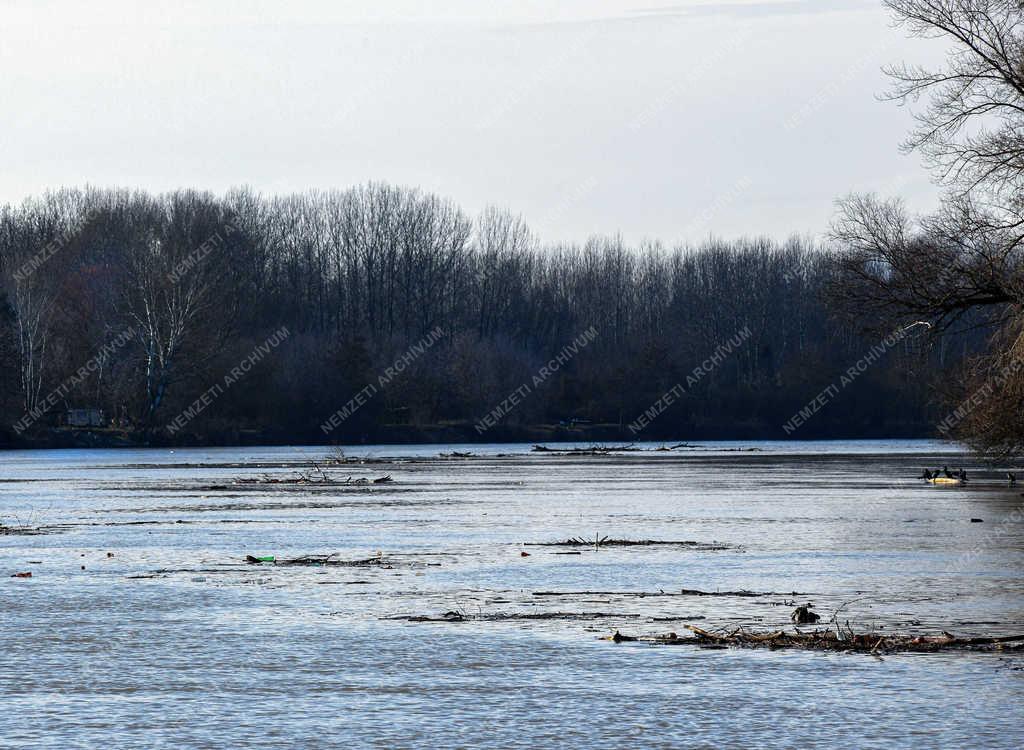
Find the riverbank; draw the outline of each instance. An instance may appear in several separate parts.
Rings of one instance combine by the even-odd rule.
[[[720,440],[813,440],[928,439],[936,437],[934,427],[922,422],[875,424],[811,424],[797,435],[787,435],[781,426],[752,421],[741,423],[691,425],[683,429],[647,430],[637,433],[620,424],[575,424],[499,425],[481,432],[472,422],[452,422],[416,425],[402,424],[382,425],[359,434],[345,433],[326,435],[320,430],[280,430],[269,428],[212,427],[201,432],[184,430],[174,435],[161,431],[144,432],[110,428],[78,429],[64,427],[39,429],[21,436],[0,432],[0,449],[196,447],[267,446],[291,444],[298,445],[356,445],[379,444],[410,445],[443,444],[540,443],[560,442],[579,443],[662,441],[669,443]]]

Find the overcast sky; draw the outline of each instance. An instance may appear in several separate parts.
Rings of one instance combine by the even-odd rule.
[[[135,186],[159,191],[183,186],[221,191],[244,183],[265,194],[347,186],[374,180],[417,186],[450,197],[474,214],[490,203],[521,213],[546,240],[584,240],[588,235],[621,232],[630,242],[655,237],[669,244],[716,235],[819,233],[827,229],[835,198],[854,189],[904,195],[913,209],[927,210],[935,194],[916,156],[902,156],[898,147],[910,123],[908,112],[874,98],[886,85],[879,68],[888,61],[933,59],[937,51],[894,30],[879,0],[686,0],[654,8],[659,0],[235,1],[0,0],[0,201],[13,201],[62,185]]]

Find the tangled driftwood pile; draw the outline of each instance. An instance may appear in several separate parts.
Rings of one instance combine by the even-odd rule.
[[[233,483],[237,485],[264,485],[268,484],[299,485],[354,486],[387,484],[393,481],[391,474],[375,478],[360,477],[356,478],[348,476],[343,480],[332,477],[316,467],[316,472],[304,472],[296,476],[278,477],[265,474],[260,477],[235,479]],[[228,489],[228,485],[214,485],[207,489]]]
[[[1009,647],[1014,649],[1024,647],[1024,635],[993,637],[958,637],[946,632],[938,636],[882,635],[876,632],[858,633],[840,628],[802,632],[796,628],[792,633],[781,630],[764,633],[746,631],[740,628],[727,633],[714,633],[692,625],[685,625],[695,635],[680,637],[675,632],[651,636],[625,636],[618,631],[603,638],[616,643],[636,641],[665,645],[693,645],[701,647],[734,647],[788,649],[871,653],[893,653],[906,652],[929,653],[947,650],[986,650]]]

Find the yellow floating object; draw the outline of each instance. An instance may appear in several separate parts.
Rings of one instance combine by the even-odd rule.
[[[943,477],[937,477],[930,479],[926,480],[927,482],[938,485],[958,485],[963,482],[959,479],[955,478]]]

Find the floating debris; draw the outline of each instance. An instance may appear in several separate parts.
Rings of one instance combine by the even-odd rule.
[[[575,612],[510,613],[504,612],[471,615],[459,612],[450,611],[440,616],[410,615],[398,615],[381,618],[387,620],[395,620],[411,622],[464,622],[468,621],[487,622],[553,620],[576,620],[641,619],[643,615],[633,613]]]
[[[381,555],[363,559],[351,560],[338,559],[336,552],[328,554],[320,554],[308,555],[287,559],[279,559],[275,556],[265,556],[259,557],[246,554],[245,562],[251,564],[270,564],[280,566],[328,566],[351,567],[369,567],[376,566],[393,568],[393,562]]]
[[[868,653],[930,653],[948,650],[991,650],[1001,648],[1003,644],[1024,643],[1024,635],[993,637],[973,637],[959,638],[945,631],[939,636],[884,635],[872,632],[858,634],[850,630],[816,630],[807,634],[796,629],[791,633],[781,630],[763,633],[744,631],[741,627],[729,633],[714,633],[692,625],[684,625],[686,629],[694,633],[693,637],[681,637],[673,632],[661,635],[647,636],[624,635],[617,631],[612,635],[601,638],[615,643],[638,641],[664,645],[681,645],[789,649]]]
[[[60,533],[67,530],[67,526],[63,525],[43,526],[31,526],[27,525],[9,526],[0,524],[0,536],[33,536]]]
[[[617,446],[598,446],[596,445],[585,448],[552,448],[538,444],[532,445],[532,452],[555,454],[561,456],[592,456],[605,455],[615,452],[638,452],[644,450],[637,447],[633,444]]]
[[[542,591],[532,592],[533,596],[610,596],[617,596],[645,598],[650,597],[674,597],[685,596],[708,597],[747,597],[774,596],[784,595],[774,592],[757,592],[745,590],[733,591],[713,592],[698,590],[682,589],[677,592],[673,591],[643,592],[619,591],[567,591],[563,592],[551,591]],[[796,591],[789,595],[800,596]]]
[[[310,485],[334,487],[339,486],[360,486],[393,482],[391,475],[387,475],[376,478],[347,476],[344,480],[332,477],[318,468],[318,473],[307,472],[295,476],[277,477],[265,474],[259,477],[244,477],[233,480],[235,485]],[[234,488],[226,485],[208,485],[199,489],[203,491],[225,490]]]
[[[389,569],[397,567],[441,567],[441,562],[432,562],[416,558],[429,557],[436,557],[438,553],[410,554],[404,555],[400,553],[389,556],[385,556],[383,552],[378,551],[376,555],[367,558],[353,559],[341,559],[338,553],[304,555],[292,558],[283,559],[276,556],[269,556],[259,557],[251,555],[246,555],[245,562],[250,565],[275,566],[309,566],[358,567],[362,568],[377,567]]]
[[[405,620],[412,622],[463,622],[469,619],[466,615],[461,612],[453,611],[449,611],[438,617],[422,616],[395,616],[381,619]]]
[[[618,539],[606,536],[600,537],[595,535],[594,539],[587,539],[583,537],[573,537],[562,541],[525,543],[525,546],[570,547],[589,547],[593,548],[608,547],[640,547],[657,546],[680,547],[702,551],[720,551],[730,549],[730,546],[716,542],[707,543],[689,540]]]

